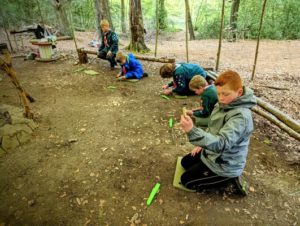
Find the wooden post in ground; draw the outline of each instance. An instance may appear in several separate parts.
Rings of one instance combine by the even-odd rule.
[[[219,35],[219,42],[217,56],[216,65],[215,70],[218,71],[219,67],[220,58],[221,50],[222,40],[223,32],[224,20],[225,4],[225,0],[223,0],[222,5],[221,20],[220,30]]]
[[[158,41],[159,25],[159,21],[158,8],[159,0],[156,0],[156,28],[155,43],[155,50],[154,55],[156,58],[157,54],[157,49]]]
[[[185,18],[186,34],[186,41],[185,39],[186,43],[186,60],[188,64],[189,61],[189,57],[188,42],[188,11],[187,4],[185,4]]]
[[[253,81],[255,76],[256,66],[258,54],[260,39],[261,32],[263,21],[263,19],[265,11],[266,4],[267,0],[264,0],[261,14],[260,23],[258,32],[257,41],[255,56],[253,67],[251,79],[251,81]]]

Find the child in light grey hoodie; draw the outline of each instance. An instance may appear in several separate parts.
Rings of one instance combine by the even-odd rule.
[[[236,185],[237,191],[241,194],[246,195],[240,180],[241,175],[245,166],[250,137],[253,130],[253,123],[251,113],[251,109],[256,103],[253,91],[243,86],[242,81],[238,73],[230,70],[221,73],[215,82],[218,95],[218,103],[216,104],[209,121],[207,131],[194,127],[192,120],[189,116],[181,116],[181,127],[187,134],[189,141],[196,146],[191,153],[187,155],[183,158],[181,164],[187,170],[181,177],[181,181],[184,186],[190,189],[199,190],[212,187],[218,187],[222,184],[232,181]]]

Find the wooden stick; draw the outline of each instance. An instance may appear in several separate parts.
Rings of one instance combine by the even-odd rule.
[[[258,85],[258,86],[272,89],[279,90],[289,90],[291,89],[285,88],[272,86],[264,85]]]
[[[173,58],[159,58],[144,56],[138,55],[134,55],[136,59],[148,61],[164,63],[174,63],[175,61],[175,59]],[[96,55],[97,55],[97,52],[92,50],[78,49],[76,50],[80,53],[82,53]]]
[[[252,82],[254,79],[256,69],[256,65],[257,61],[258,53],[260,41],[261,29],[262,29],[263,19],[265,11],[266,4],[267,0],[264,0],[261,14],[260,23],[258,32],[257,41],[255,56],[253,67],[251,79]]]
[[[223,32],[224,20],[225,4],[225,0],[223,0],[222,7],[221,18],[221,22],[219,34],[219,42],[217,55],[216,66],[216,71],[218,71],[219,67],[220,56],[221,52],[222,40]]]
[[[251,110],[261,116],[267,119],[274,124],[287,133],[292,137],[299,141],[300,141],[300,134],[295,131],[282,122],[280,121],[274,116],[256,107],[253,107]]]
[[[186,45],[186,58],[188,64],[189,61],[189,57],[188,42],[188,12],[187,3],[185,3],[185,17],[186,33],[186,41],[185,39]]]
[[[7,74],[10,78],[12,82],[15,86],[19,92],[19,95],[21,99],[23,107],[24,107],[24,116],[28,118],[33,118],[33,114],[30,109],[28,102],[28,99],[30,102],[34,102],[34,98],[30,96],[20,84],[18,79],[17,78],[16,73],[12,67],[11,61],[11,57],[9,52],[8,49],[3,49],[2,52],[4,55],[5,59],[0,58],[0,69],[1,69],[7,73]]]
[[[298,133],[300,133],[300,126],[299,122],[296,121],[286,114],[280,111],[274,107],[270,104],[261,99],[262,98],[256,97],[257,103],[260,107],[272,114],[282,122],[291,128]]]
[[[156,58],[157,54],[157,49],[158,41],[159,25],[159,20],[158,9],[159,5],[158,7],[159,2],[158,1],[160,0],[156,0],[156,27],[155,42],[155,50],[154,55]]]

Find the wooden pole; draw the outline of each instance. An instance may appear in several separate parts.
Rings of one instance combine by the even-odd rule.
[[[220,56],[221,52],[222,39],[223,33],[224,20],[225,4],[225,0],[223,0],[222,7],[221,18],[221,22],[219,36],[219,42],[217,55],[216,66],[215,70],[218,71],[219,67]]]
[[[5,26],[4,25],[4,30],[6,34],[7,38],[10,48],[11,52],[13,52],[14,51],[12,46],[11,41],[9,37],[9,34]]]
[[[156,28],[155,43],[155,51],[154,55],[156,58],[157,54],[157,49],[158,41],[159,25],[159,21],[158,8],[159,0],[156,0]]]
[[[30,109],[28,102],[28,101],[33,102],[34,102],[34,98],[30,96],[20,84],[15,71],[12,67],[12,59],[10,53],[7,48],[6,44],[2,44],[1,47],[0,53],[5,55],[3,60],[0,56],[0,69],[7,73],[7,74],[10,78],[12,82],[15,86],[19,92],[19,95],[21,99],[23,107],[24,107],[24,116],[28,118],[33,118],[33,114]]]
[[[267,119],[274,124],[287,133],[292,137],[299,141],[300,141],[300,134],[295,131],[282,122],[278,120],[275,116],[264,111],[256,107],[253,107],[251,110],[261,116]]]
[[[256,96],[257,103],[260,107],[267,111],[271,113],[277,118],[285,124],[291,128],[298,133],[300,133],[300,125],[297,121],[293,119],[289,116],[280,111],[274,107],[272,105],[257,97]]]
[[[251,79],[252,82],[254,79],[256,69],[256,65],[257,61],[258,53],[260,41],[261,29],[262,29],[263,19],[265,11],[265,7],[266,7],[267,0],[264,0],[261,14],[260,23],[258,32],[257,41],[255,56],[253,67]]]
[[[186,34],[186,41],[185,39],[186,43],[186,60],[188,64],[189,61],[189,56],[188,41],[188,11],[187,4],[185,4],[185,18]]]

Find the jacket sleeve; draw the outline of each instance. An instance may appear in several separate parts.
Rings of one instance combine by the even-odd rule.
[[[209,97],[203,95],[202,97],[201,95],[202,103],[203,110],[198,110],[193,113],[194,116],[199,117],[208,117],[210,115],[209,106]]]
[[[183,75],[179,74],[180,75],[177,75],[174,79],[176,86],[173,90],[173,92],[177,93],[181,93],[185,91],[186,87],[186,83],[185,79]]]
[[[172,81],[167,84],[169,86],[167,87],[172,87],[174,84],[174,82]]]
[[[224,125],[221,129],[218,134],[215,135],[210,133],[206,132],[200,128],[193,127],[193,129],[187,134],[190,142],[194,145],[207,149],[216,153],[220,153],[226,150],[230,150],[244,135],[246,128],[246,120],[242,114],[238,113],[231,117]]]
[[[113,53],[117,53],[118,49],[118,37],[116,33],[112,33],[111,36],[111,42],[112,42],[109,48],[109,52],[110,51]]]

